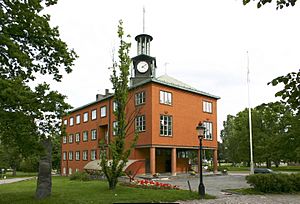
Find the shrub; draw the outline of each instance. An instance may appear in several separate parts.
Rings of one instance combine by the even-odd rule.
[[[246,177],[247,182],[257,190],[266,193],[277,192],[289,192],[300,191],[300,174],[253,174],[255,175],[250,175]]]
[[[87,173],[85,172],[76,172],[70,176],[70,180],[74,180],[87,181],[91,180],[90,177],[91,176]]]

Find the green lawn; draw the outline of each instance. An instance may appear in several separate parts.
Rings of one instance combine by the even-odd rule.
[[[76,181],[71,181],[65,177],[53,177],[52,196],[44,200],[40,201],[35,200],[34,196],[36,188],[36,180],[24,181],[16,183],[0,185],[0,204],[12,203],[16,204],[47,203],[56,204],[70,203],[74,204],[95,203],[100,203],[102,204],[120,202],[126,203],[149,202],[170,202],[180,200],[189,200],[198,199],[198,195],[197,192],[191,192],[184,190],[157,190],[149,189],[133,188],[122,186],[118,186],[114,192],[108,190],[107,183],[102,181],[90,181],[86,182]]]

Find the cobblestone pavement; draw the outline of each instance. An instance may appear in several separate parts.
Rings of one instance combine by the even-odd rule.
[[[248,173],[240,173],[236,174],[222,175],[217,176],[209,175],[204,175],[203,180],[206,189],[206,193],[213,195],[217,197],[217,199],[205,200],[179,201],[178,202],[182,204],[196,204],[200,203],[213,204],[300,204],[300,194],[293,194],[295,195],[288,194],[284,194],[252,195],[245,195],[229,194],[222,191],[226,189],[247,188],[251,187],[246,182],[245,177]],[[199,183],[199,177],[192,176],[186,175],[177,175],[179,176],[169,178],[171,179],[169,180],[160,181],[164,183],[169,183],[173,185],[179,185],[183,189],[189,189],[188,182],[189,180],[192,191],[197,191]]]
[[[272,194],[274,195],[233,195],[216,199],[208,200],[202,200],[182,201],[177,201],[178,203],[183,204],[212,204],[299,204],[300,202],[300,195],[278,195]]]

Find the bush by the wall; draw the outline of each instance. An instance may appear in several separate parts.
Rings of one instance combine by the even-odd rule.
[[[257,190],[265,193],[278,192],[293,192],[300,191],[300,174],[253,174],[255,175],[250,175],[246,177],[247,182]]]
[[[76,172],[70,176],[70,180],[74,180],[87,181],[91,180],[90,177],[91,176],[87,173],[85,172]]]

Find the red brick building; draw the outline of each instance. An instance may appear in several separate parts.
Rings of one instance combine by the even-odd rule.
[[[136,129],[139,133],[139,138],[136,146],[129,159],[140,160],[144,161],[138,173],[145,173],[170,172],[174,175],[178,172],[187,172],[199,154],[199,142],[195,128],[200,120],[204,123],[206,130],[205,138],[203,141],[203,148],[212,152],[215,171],[217,166],[217,101],[219,97],[198,90],[167,75],[156,77],[156,59],[150,56],[150,43],[152,39],[151,35],[141,34],[136,37],[137,45],[137,56],[132,58],[133,66],[127,110],[128,119],[134,121],[129,129],[128,142],[133,138]],[[63,175],[71,174],[76,171],[83,171],[84,166],[90,161],[99,159],[99,141],[104,139],[106,143],[110,143],[114,136],[114,128],[117,124],[113,112],[115,105],[113,95],[107,91],[104,95],[98,94],[95,101],[72,110],[69,115],[62,119],[66,127],[67,136],[62,137],[62,150],[61,171]]]

